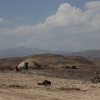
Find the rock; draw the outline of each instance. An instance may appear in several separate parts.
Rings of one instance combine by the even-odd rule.
[[[45,80],[41,83],[36,83],[39,85],[51,85],[51,82],[47,80]]]

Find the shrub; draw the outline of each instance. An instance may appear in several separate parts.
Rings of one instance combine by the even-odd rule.
[[[72,66],[72,69],[77,69],[76,66]]]
[[[72,68],[70,66],[66,66],[67,70],[68,69]]]

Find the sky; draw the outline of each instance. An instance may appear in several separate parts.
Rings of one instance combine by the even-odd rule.
[[[49,50],[68,51],[72,51],[91,50],[95,50],[100,49],[100,0],[0,0],[0,50],[17,47],[21,47],[37,48]]]

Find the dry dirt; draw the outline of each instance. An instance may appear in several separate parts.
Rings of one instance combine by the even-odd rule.
[[[100,86],[99,82],[98,84],[91,83],[90,81],[86,81],[79,79],[78,80],[74,79],[70,79],[64,78],[65,79],[59,78],[57,78],[45,76],[39,75],[35,73],[29,74],[31,73],[24,73],[18,72],[20,73],[12,72],[0,72],[0,100],[100,100]],[[50,80],[52,84],[49,86],[45,86],[39,85],[36,83],[44,81],[45,79]]]

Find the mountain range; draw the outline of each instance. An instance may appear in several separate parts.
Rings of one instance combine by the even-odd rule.
[[[65,51],[55,51],[57,50],[53,51],[51,50],[47,50],[35,48],[20,47],[15,47],[17,48],[14,48],[3,50],[0,51],[0,58],[16,57],[26,56],[30,55],[39,54],[51,53],[52,54],[60,54],[66,56],[81,56],[87,58],[100,58],[100,50],[86,50],[77,52]]]
[[[85,50],[83,51],[75,52],[67,54],[67,56],[81,56],[87,58],[100,58],[100,50]]]
[[[19,47],[15,47],[17,48],[12,48],[4,50],[1,50],[0,53],[0,58],[4,58],[13,57],[18,57],[31,55],[38,54],[43,54],[47,53],[56,54],[67,54],[71,52],[65,51],[57,51],[47,50],[35,48]]]

